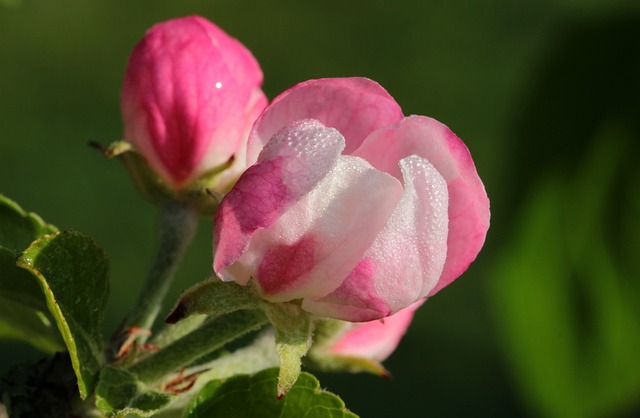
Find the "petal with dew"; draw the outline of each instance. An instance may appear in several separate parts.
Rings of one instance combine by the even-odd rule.
[[[403,117],[400,107],[384,88],[374,81],[364,78],[356,77],[352,78],[332,78],[312,80],[300,83],[287,90],[274,99],[257,120],[249,137],[247,160],[250,165],[254,162],[263,146],[268,142],[272,135],[283,127],[296,120],[309,118],[318,120],[326,126],[338,129],[346,140],[345,154],[349,154],[358,147],[367,136],[376,129],[400,121]]]
[[[337,130],[326,127],[314,120],[303,120],[291,124],[274,135],[258,158],[258,162],[245,171],[231,191],[222,200],[215,218],[213,235],[214,261],[214,270],[224,280],[235,280],[243,285],[250,279],[242,269],[236,269],[233,265],[247,249],[252,235],[257,230],[269,227],[291,206],[315,187],[333,167],[344,146],[344,139]]]
[[[447,215],[448,195],[446,182],[436,169],[425,159],[414,155],[401,160],[400,164],[404,179],[404,192],[387,223],[370,248],[340,287],[327,296],[318,300],[305,299],[302,305],[304,309],[317,315],[354,322],[370,321],[388,316],[427,296],[437,283],[443,268],[447,251],[448,219]]]
[[[395,125],[378,130],[368,137],[364,142],[353,154],[367,159],[374,167],[400,178],[401,174],[396,162],[410,155],[418,155],[428,160],[444,178],[448,184],[449,202],[449,235],[447,245],[447,258],[441,278],[430,294],[431,296],[460,276],[476,257],[483,245],[489,225],[489,201],[483,184],[479,177],[469,151],[463,142],[445,125],[433,119],[422,116],[410,116]]]
[[[395,178],[372,167],[364,159],[348,156],[341,156],[326,177],[309,193],[303,197],[284,213],[269,227],[254,232],[248,248],[238,262],[256,281],[264,298],[272,302],[280,302],[310,297],[316,299],[326,295],[337,288],[370,247],[387,222],[402,194],[402,186]]]

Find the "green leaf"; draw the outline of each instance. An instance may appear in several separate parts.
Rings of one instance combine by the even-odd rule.
[[[104,252],[93,239],[77,232],[62,232],[42,237],[33,243],[23,254],[17,264],[32,273],[40,283],[46,297],[47,305],[57,324],[71,357],[73,367],[77,377],[81,396],[85,398],[93,391],[103,359],[101,334],[103,315],[108,293],[108,265]]]
[[[54,352],[65,348],[62,341],[49,316],[45,299],[39,284],[28,272],[20,268],[16,264],[19,254],[34,240],[40,236],[54,232],[56,228],[44,222],[37,215],[25,211],[17,204],[4,196],[0,195],[0,337],[28,342],[34,346],[46,352]]]
[[[36,214],[24,211],[18,204],[0,194],[0,296],[15,302],[23,303],[37,310],[46,310],[46,304],[38,283],[26,272],[16,266],[17,257],[38,237],[55,232],[57,228],[46,223]]]
[[[76,381],[68,353],[56,353],[55,355],[41,359],[35,363],[31,362],[14,366],[0,378],[0,416],[5,418],[9,415],[13,418],[22,418],[35,417],[39,418],[78,417],[74,412],[79,413],[84,417],[88,415],[82,414],[90,405],[79,405]],[[4,413],[2,406],[6,406],[8,411]]]
[[[21,252],[35,239],[43,235],[56,232],[57,228],[53,225],[47,224],[37,215],[33,213],[24,211],[18,204],[4,196],[0,194],[0,246],[17,252]]]
[[[136,379],[134,375],[125,370],[112,367],[105,367],[100,375],[100,379],[96,388],[96,405],[102,413],[109,416],[116,417],[123,417],[129,414],[134,414],[145,417],[151,416],[158,412],[171,401],[171,396],[150,389]]]
[[[233,377],[226,380],[213,381],[207,384],[197,396],[192,400],[185,413],[184,418],[234,417],[289,418],[358,418],[355,414],[347,410],[342,400],[334,394],[320,389],[318,380],[313,376],[307,373],[302,373],[291,389],[282,399],[278,399],[276,393],[277,380],[279,372],[277,368],[272,368],[253,375],[242,375]]]
[[[50,354],[66,350],[58,331],[48,316],[44,313],[40,311],[36,311],[23,305],[4,298],[0,297],[0,337],[22,341],[27,341],[35,347]]]
[[[10,250],[0,247],[0,297],[14,302],[22,304],[36,311],[47,311],[46,301],[37,280],[28,272],[16,265],[18,257]]]

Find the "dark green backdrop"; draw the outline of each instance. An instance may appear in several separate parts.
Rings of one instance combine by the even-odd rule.
[[[264,89],[270,97],[297,82],[312,78],[360,75],[377,80],[398,100],[406,114],[427,114],[449,125],[469,146],[492,201],[492,226],[483,252],[465,275],[424,305],[400,347],[386,363],[394,378],[390,380],[364,375],[320,375],[321,383],[344,398],[349,408],[364,417],[531,417],[631,417],[640,415],[640,314],[637,301],[640,297],[640,171],[635,161],[640,147],[640,2],[616,0],[406,0],[242,1],[236,0],[162,1],[0,0],[0,191],[59,227],[87,232],[102,243],[110,257],[113,281],[106,333],[112,330],[133,300],[154,248],[155,209],[137,196],[123,168],[86,146],[88,141],[109,142],[120,139],[119,90],[129,52],[148,27],[161,20],[195,13],[208,17],[248,46],[259,60],[265,73]],[[204,223],[173,290],[173,296],[207,275],[211,265],[210,220]],[[0,345],[0,373],[17,361],[38,358],[38,353],[21,344],[2,341]]]

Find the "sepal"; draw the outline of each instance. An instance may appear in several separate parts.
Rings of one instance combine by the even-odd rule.
[[[233,158],[221,165],[213,168],[180,189],[175,189],[154,171],[142,155],[128,141],[116,141],[104,149],[104,156],[110,159],[117,156],[128,170],[137,189],[144,199],[152,203],[161,205],[168,201],[184,203],[197,209],[201,215],[210,215],[216,212],[218,205],[224,194],[230,189],[233,184],[226,184],[221,187],[220,180],[221,174],[231,167],[234,162]]]
[[[165,320],[166,323],[174,324],[193,315],[202,314],[213,316],[219,316],[241,310],[254,309],[260,308],[263,303],[262,300],[255,291],[252,286],[241,286],[233,282],[223,282],[217,279],[212,279],[201,282],[195,285],[183,293],[175,306]]]
[[[361,373],[368,373],[387,378],[392,375],[381,363],[374,360],[353,356],[348,356],[334,355],[330,353],[311,349],[305,359],[304,365],[312,369],[325,372],[338,372]]]
[[[335,320],[319,320],[316,329],[313,346],[306,361],[308,365],[324,371],[334,371],[367,372],[386,377],[390,376],[386,369],[382,366],[382,362],[395,350],[412,321],[415,311],[424,301],[419,301],[393,315],[380,320],[357,323],[346,322]]]
[[[220,317],[237,311],[258,309],[264,313],[275,330],[275,343],[281,367],[278,379],[277,396],[282,398],[293,385],[301,373],[302,360],[311,346],[314,323],[312,315],[301,308],[300,301],[281,303],[270,303],[261,298],[252,284],[241,286],[234,282],[223,282],[216,279],[205,281],[194,286],[185,292],[164,322],[172,324],[195,315],[203,314],[215,317]]]
[[[275,339],[276,347],[280,361],[280,370],[278,375],[277,394],[278,398],[282,398],[296,382],[301,373],[302,357],[304,357],[311,346],[313,329],[313,322],[310,313],[304,312],[298,303],[289,303],[269,304],[265,305],[265,312],[276,331]]]
[[[315,329],[314,341],[304,362],[305,366],[321,371],[332,372],[340,372],[344,371],[354,373],[364,372],[388,378],[390,374],[380,362],[373,359],[351,355],[342,355],[331,351],[330,349],[338,338],[346,332],[351,326],[351,324],[343,321],[335,320],[320,320],[316,322]]]

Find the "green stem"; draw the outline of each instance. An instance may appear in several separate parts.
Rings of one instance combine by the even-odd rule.
[[[257,329],[269,322],[261,310],[248,310],[246,311],[239,311],[210,320],[189,334],[158,351],[153,353],[131,366],[129,370],[145,383],[154,383],[168,374],[188,365],[199,358],[218,349],[249,332]]]
[[[197,211],[186,205],[173,202],[161,207],[159,246],[145,283],[132,310],[127,317],[120,328],[120,334],[133,326],[137,326],[143,329],[151,329],[160,311],[162,303],[168,291],[177,269],[194,237],[197,228],[199,215]]]

